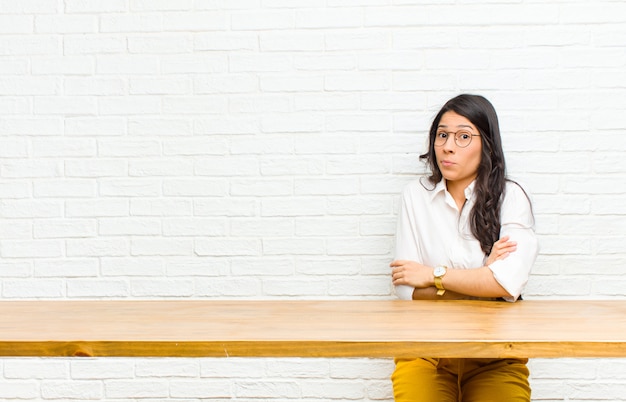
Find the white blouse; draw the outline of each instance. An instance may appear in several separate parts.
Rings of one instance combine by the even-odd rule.
[[[466,202],[460,213],[453,198],[447,190],[444,179],[434,186],[425,178],[408,183],[402,194],[396,237],[395,260],[412,260],[428,266],[444,265],[451,268],[471,269],[484,266],[487,258],[480,246],[479,242],[471,232],[469,215],[475,201],[474,182],[465,189]],[[508,234],[511,241],[517,241],[517,249],[506,258],[495,262],[488,266],[492,271],[497,282],[512,296],[504,299],[514,302],[520,296],[528,280],[530,272],[538,253],[538,244],[534,230],[534,221],[530,203],[527,196],[520,186],[513,182],[507,182],[501,209],[501,225],[500,238]],[[411,300],[414,288],[406,285],[398,285],[395,290],[398,298]]]

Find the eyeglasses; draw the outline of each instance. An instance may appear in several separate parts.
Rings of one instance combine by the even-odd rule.
[[[469,146],[474,136],[481,136],[478,134],[472,134],[471,132],[464,130],[460,130],[456,132],[450,132],[440,131],[436,134],[434,142],[434,146],[441,146],[445,145],[450,135],[454,135],[455,144],[459,147],[462,148]]]

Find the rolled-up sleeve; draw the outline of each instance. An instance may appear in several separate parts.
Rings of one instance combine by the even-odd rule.
[[[508,235],[511,241],[517,242],[517,250],[504,259],[496,261],[489,266],[496,280],[511,296],[504,299],[508,301],[514,301],[518,299],[528,281],[531,269],[538,255],[539,247],[534,228],[534,219],[531,204],[527,195],[517,183],[508,183],[501,210],[501,225],[500,238]]]

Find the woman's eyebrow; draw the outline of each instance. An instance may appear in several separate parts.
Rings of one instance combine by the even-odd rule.
[[[474,128],[472,126],[468,125],[457,125],[457,127],[460,127],[471,128],[469,129]],[[446,125],[440,124],[439,123],[438,128],[445,128],[449,127]]]

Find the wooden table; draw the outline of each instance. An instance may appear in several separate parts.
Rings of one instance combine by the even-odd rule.
[[[16,301],[0,302],[0,356],[137,356],[218,357],[241,356],[275,357],[524,357],[626,357],[626,301],[523,301],[515,303],[474,301],[395,301]]]

